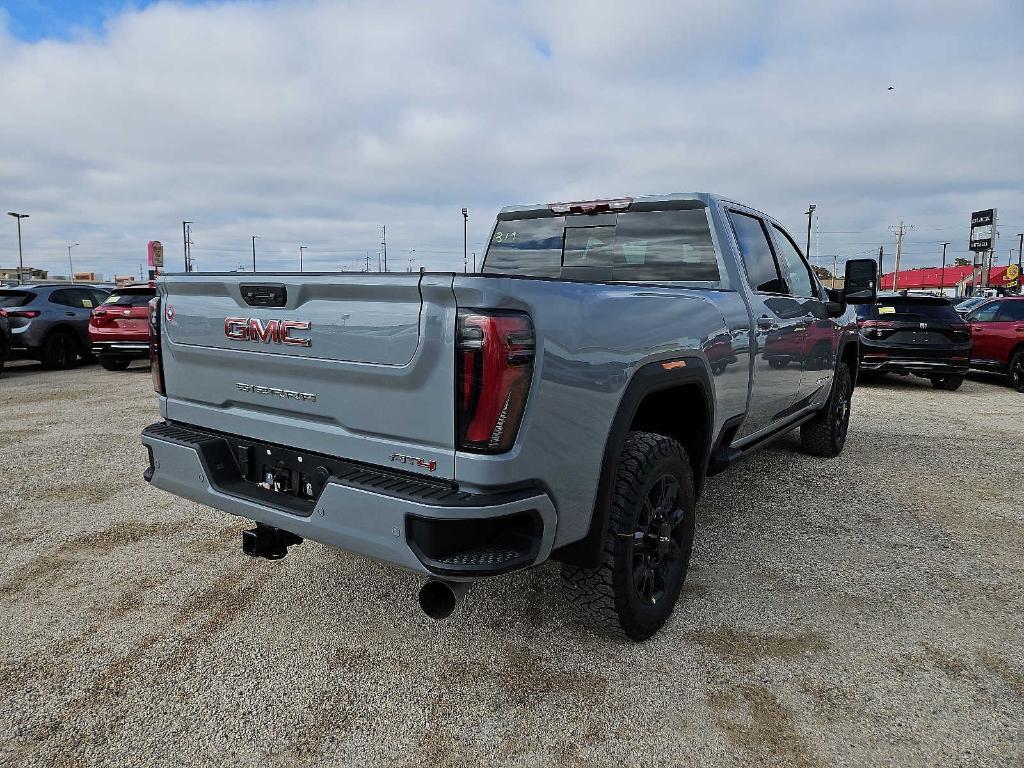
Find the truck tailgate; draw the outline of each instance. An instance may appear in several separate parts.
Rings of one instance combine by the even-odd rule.
[[[322,454],[445,478],[454,478],[454,335],[456,311],[452,274],[389,273],[301,274],[193,274],[165,276],[159,287],[162,303],[162,350],[168,419]]]

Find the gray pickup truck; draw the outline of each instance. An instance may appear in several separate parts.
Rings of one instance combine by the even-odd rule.
[[[151,309],[153,378],[163,419],[142,432],[150,463],[144,477],[156,487],[256,522],[243,536],[243,552],[276,560],[305,537],[427,576],[419,598],[429,616],[447,617],[473,580],[557,560],[568,601],[591,625],[640,641],[663,626],[678,599],[692,550],[696,504],[708,475],[719,472],[751,450],[799,426],[806,451],[831,458],[843,450],[858,365],[859,339],[851,304],[873,301],[877,274],[873,260],[849,261],[842,293],[823,290],[791,236],[773,219],[749,207],[705,193],[508,207],[496,217],[481,273],[188,273],[162,277]]]

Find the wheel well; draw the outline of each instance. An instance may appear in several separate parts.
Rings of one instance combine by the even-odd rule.
[[[649,393],[640,402],[630,425],[630,431],[647,431],[672,437],[683,445],[691,464],[698,498],[702,488],[710,451],[709,439],[711,430],[710,415],[702,388],[694,382]]]

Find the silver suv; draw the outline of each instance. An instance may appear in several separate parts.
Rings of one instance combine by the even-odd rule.
[[[80,358],[90,358],[89,321],[92,310],[105,300],[109,291],[91,286],[59,284],[44,285],[23,285],[12,288],[0,289],[0,307],[8,319],[12,357],[26,357],[40,360],[46,368],[61,369],[71,367]]]

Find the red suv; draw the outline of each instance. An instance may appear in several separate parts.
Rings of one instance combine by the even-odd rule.
[[[149,353],[148,303],[155,295],[155,288],[148,286],[134,286],[115,289],[100,306],[92,311],[89,322],[89,332],[92,353],[96,356],[104,369],[114,371],[126,370],[133,359],[147,358]]]
[[[1024,392],[1024,296],[996,298],[981,305],[967,315],[966,320],[970,323],[973,337],[973,350],[971,358],[971,367],[1002,372],[1008,376],[1010,385],[1020,392]]]

